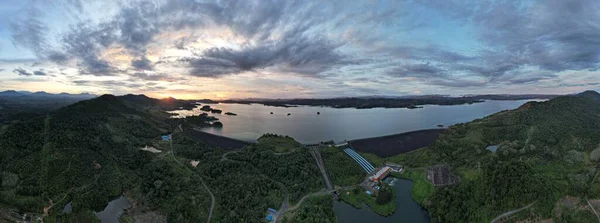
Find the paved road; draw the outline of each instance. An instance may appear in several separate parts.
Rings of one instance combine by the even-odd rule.
[[[533,203],[531,203],[524,207],[517,209],[506,212],[498,216],[491,221],[491,223],[494,223],[505,217],[507,217],[511,215],[526,209],[530,207],[535,204],[535,200]]]

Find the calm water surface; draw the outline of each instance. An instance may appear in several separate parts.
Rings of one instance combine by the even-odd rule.
[[[125,196],[122,196],[109,202],[107,206],[105,207],[103,211],[97,212],[95,212],[96,217],[103,223],[119,223],[118,217],[119,218],[124,212],[124,208],[125,210],[130,204],[128,200]]]
[[[221,120],[224,125],[221,129],[210,127],[202,130],[206,132],[247,141],[256,141],[257,138],[266,133],[273,133],[291,136],[301,143],[313,143],[330,140],[339,141],[381,136],[417,130],[436,128],[436,125],[441,124],[445,126],[471,121],[503,110],[516,108],[530,100],[519,100],[517,101],[488,101],[481,103],[449,106],[427,105],[420,109],[392,108],[356,109],[352,108],[336,109],[337,108],[304,106],[287,108],[266,106],[258,104],[207,104],[214,108],[223,110],[223,114],[212,114]],[[192,111],[173,111],[183,116],[203,113],[197,108]],[[238,116],[229,116],[224,114],[226,112],[233,112]]]
[[[333,208],[338,222],[343,223],[359,223],[372,222],[385,223],[387,222],[400,223],[404,222],[409,223],[428,223],[429,221],[428,213],[423,208],[413,201],[410,195],[410,190],[412,186],[412,182],[408,180],[398,178],[394,178],[393,187],[396,192],[396,198],[395,200],[397,209],[395,213],[387,217],[383,217],[375,213],[364,203],[362,209],[357,209],[343,202],[334,202]]]

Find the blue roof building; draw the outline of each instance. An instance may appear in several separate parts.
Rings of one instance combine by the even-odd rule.
[[[171,140],[171,135],[165,135],[161,136],[162,141],[167,141]]]
[[[266,217],[266,220],[270,222],[271,221],[273,220],[273,216],[270,214],[269,213]]]

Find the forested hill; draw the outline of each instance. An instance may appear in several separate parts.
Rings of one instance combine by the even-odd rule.
[[[212,216],[211,222],[264,222],[266,208],[278,208],[285,202],[292,206],[307,194],[318,191],[324,187],[318,168],[307,150],[299,149],[299,144],[289,137],[269,135],[257,143],[231,153],[188,138],[182,131],[193,131],[185,126],[178,128],[182,120],[172,118],[159,107],[149,106],[143,96],[136,96],[139,102],[127,97],[104,95],[97,98],[72,104],[44,115],[32,117],[26,120],[10,124],[4,131],[0,131],[0,221],[7,220],[18,221],[25,212],[30,217],[42,217],[45,222],[98,222],[92,210],[101,211],[108,202],[124,193],[134,205],[121,220],[128,222],[147,222],[147,218],[165,219],[171,222],[204,222]],[[72,213],[62,213],[63,207],[70,202],[73,209]],[[172,141],[161,141],[162,134],[172,134]],[[158,152],[141,151],[146,146],[154,147]]]
[[[104,95],[97,98],[73,104],[50,113],[11,125],[0,137],[0,168],[2,185],[0,203],[5,203],[24,211],[40,212],[42,206],[49,206],[49,200],[62,205],[71,199],[78,209],[90,209],[102,205],[111,197],[119,195],[122,189],[131,185],[137,174],[133,174],[147,159],[144,153],[139,153],[139,147],[150,145],[163,133],[171,131],[171,125],[167,123],[168,119],[142,112],[134,107],[127,106],[117,97],[110,95]]]
[[[534,206],[519,214],[519,218],[526,219],[555,217],[568,222],[573,222],[569,214],[578,210],[567,209],[563,210],[556,202],[568,195],[592,200],[600,198],[600,184],[595,176],[599,174],[600,148],[600,94],[594,91],[587,91],[576,95],[562,96],[543,102],[529,102],[514,110],[504,111],[467,123],[453,126],[433,144],[427,148],[419,150],[393,158],[400,162],[415,166],[425,166],[442,163],[449,164],[462,181],[457,185],[437,190],[435,194],[429,198],[426,206],[436,222],[480,222],[487,221],[504,212],[523,207],[535,201]],[[494,145],[498,146],[498,150],[494,153],[485,148]]]

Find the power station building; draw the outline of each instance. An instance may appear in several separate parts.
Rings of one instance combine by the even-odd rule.
[[[391,168],[386,166],[378,170],[375,174],[370,177],[370,180],[373,181],[378,182],[384,178],[391,172]]]

